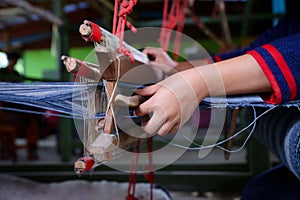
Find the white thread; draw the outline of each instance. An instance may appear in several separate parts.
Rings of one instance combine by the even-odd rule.
[[[250,105],[253,109],[254,114],[254,118],[252,122],[250,123],[245,127],[241,130],[230,137],[227,138],[215,144],[205,146],[203,145],[198,144],[194,142],[189,138],[185,136],[185,139],[189,140],[190,142],[199,147],[188,147],[174,143],[175,142],[170,142],[170,144],[175,146],[181,148],[188,150],[198,150],[212,148],[219,148],[223,150],[231,153],[235,153],[243,149],[248,141],[252,135],[254,131],[256,125],[256,121],[260,118],[266,114],[270,111],[277,107],[277,106],[270,107],[270,108],[258,116],[256,118],[256,112],[254,106]],[[220,145],[236,137],[251,126],[253,125],[253,127],[245,140],[243,144],[239,149],[235,150],[229,150],[222,147]],[[168,141],[159,137],[158,141],[159,140],[168,143],[169,143]]]
[[[118,62],[117,69],[117,78],[114,87],[112,91],[111,96],[109,94],[107,88],[107,81],[105,80],[103,80],[105,90],[106,94],[107,98],[108,96],[108,101],[106,111],[106,117],[110,108],[112,115],[116,132],[117,142],[117,148],[119,145],[120,140],[119,136],[118,127],[117,127],[115,114],[113,109],[112,104],[114,100],[115,95],[118,82],[119,82],[120,72],[120,58],[117,56],[116,58]]]

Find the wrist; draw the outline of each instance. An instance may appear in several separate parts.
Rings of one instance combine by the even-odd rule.
[[[203,77],[203,75],[197,68],[193,68],[181,72],[186,79],[189,83],[194,92],[196,97],[197,97],[198,102],[200,102],[205,98],[209,96],[209,91],[207,87],[207,85]]]

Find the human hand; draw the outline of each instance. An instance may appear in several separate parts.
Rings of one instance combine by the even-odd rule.
[[[174,67],[175,67],[179,64],[176,61],[172,60],[168,54],[161,48],[148,47],[143,50],[144,55],[145,54],[147,54],[147,55],[150,59],[150,64],[154,65],[164,72],[166,74],[170,74]]]
[[[187,121],[194,111],[200,101],[209,96],[217,96],[254,93],[272,92],[272,88],[271,85],[259,64],[252,56],[247,54],[235,58],[203,66],[193,68],[178,72],[175,74],[152,86],[136,91],[136,93],[145,96],[150,96],[150,98],[136,109],[136,115],[141,116],[148,115],[152,115],[149,121],[143,124],[143,128],[147,133],[152,134],[158,130],[157,134],[164,135],[169,132],[174,132]]]
[[[177,131],[190,117],[199,103],[207,94],[205,85],[200,75],[193,69],[193,71],[187,72],[187,71],[174,74],[161,82],[143,89],[135,91],[138,94],[144,96],[151,96],[147,101],[143,103],[135,110],[135,114],[139,116],[143,116],[147,115],[151,116],[149,120],[141,125],[147,133],[152,134],[157,131],[157,134],[162,136],[168,133],[173,133]],[[198,94],[199,89],[197,88],[201,88],[202,92]]]

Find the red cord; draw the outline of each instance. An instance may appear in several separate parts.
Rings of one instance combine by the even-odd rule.
[[[129,178],[128,190],[126,200],[139,200],[134,196],[135,194],[135,190],[137,179],[137,171],[139,159],[139,154],[140,140],[138,140],[136,146],[135,152],[132,153],[132,162],[130,171]]]
[[[147,143],[148,141],[148,166],[146,170],[148,170],[150,171],[146,174],[144,176],[147,181],[149,181],[150,185],[150,200],[153,200],[153,187],[155,179],[154,180],[153,163],[152,151],[153,149],[153,142],[152,137],[149,137]]]
[[[140,141],[139,139],[136,145],[136,150],[132,155],[132,161],[129,178],[128,193],[126,199],[127,200],[139,200],[134,196],[135,194],[135,190],[137,179],[137,171],[139,159],[139,151],[140,145]],[[153,149],[153,142],[152,137],[148,139],[148,165],[145,170],[146,170],[150,171],[146,174],[144,176],[147,181],[149,181],[150,185],[150,199],[148,200],[153,200],[153,187],[155,179],[154,180],[153,163],[152,151]]]
[[[131,61],[134,62],[134,58],[130,51],[124,47],[123,43],[124,39],[124,37],[125,25],[134,32],[138,30],[126,19],[127,15],[131,13],[133,8],[136,4],[138,0],[115,0],[114,12],[113,25],[112,33],[117,36],[119,37],[120,45],[117,51],[118,53],[123,54],[131,58]]]
[[[163,15],[162,28],[160,35],[159,41],[161,45],[161,48],[167,51],[169,46],[170,38],[172,30],[177,26],[177,30],[176,37],[174,43],[174,59],[177,60],[179,54],[182,35],[181,33],[182,33],[185,21],[185,11],[188,5],[188,0],[174,0],[171,7],[169,14],[168,11],[168,0],[165,0],[164,3]]]

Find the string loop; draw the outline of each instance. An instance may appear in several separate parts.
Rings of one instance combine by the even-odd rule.
[[[124,39],[124,35],[125,27],[126,26],[134,32],[137,32],[137,29],[126,19],[128,14],[132,13],[133,7],[137,4],[137,0],[115,0],[114,14],[113,23],[113,28],[112,33],[118,37],[119,37],[119,48],[117,49],[117,53],[126,55],[130,58],[133,63],[135,61],[134,57],[129,50],[125,47],[123,43]]]

